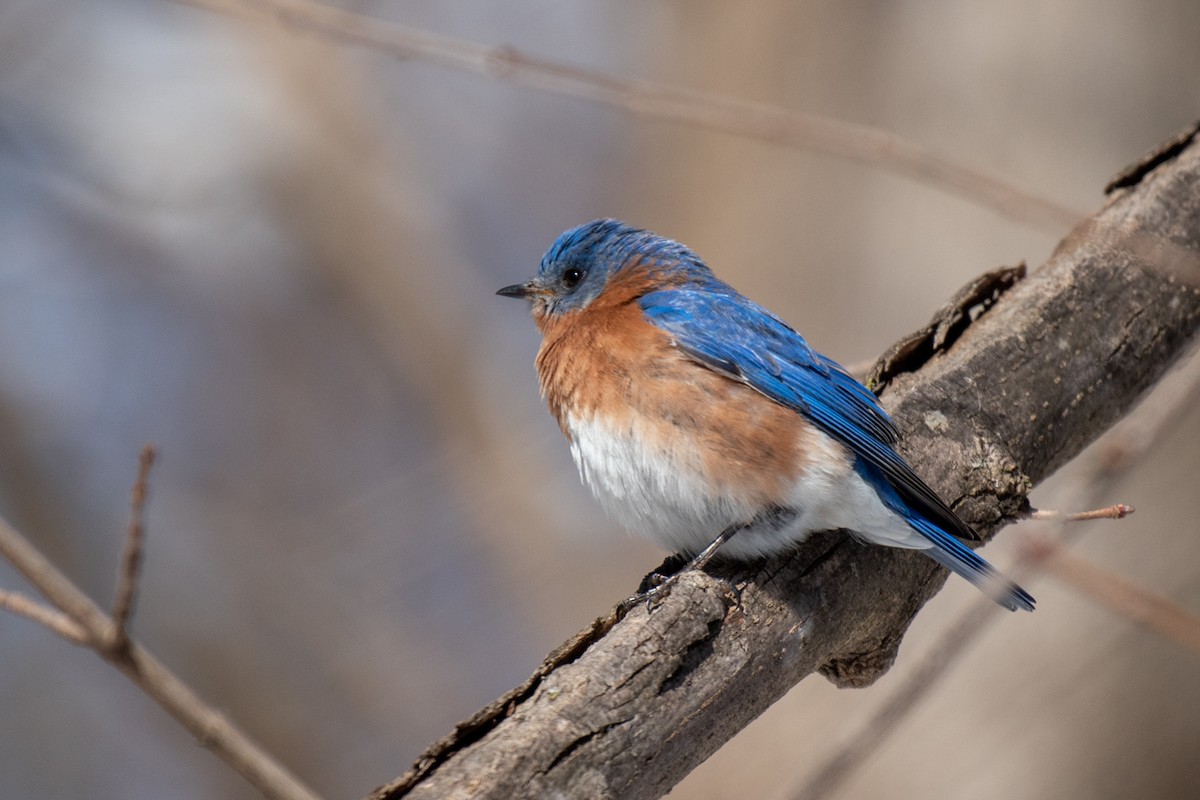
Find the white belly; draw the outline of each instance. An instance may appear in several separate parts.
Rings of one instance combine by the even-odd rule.
[[[672,552],[693,554],[704,548],[728,525],[760,521],[739,533],[722,548],[721,555],[745,560],[788,550],[816,530],[849,528],[870,541],[898,547],[928,547],[930,543],[884,506],[875,491],[856,473],[846,448],[816,429],[806,430],[800,450],[808,455],[808,466],[798,470],[778,498],[751,497],[736,490],[736,476],[723,475],[724,489],[715,491],[702,454],[684,437],[667,435],[643,421],[616,427],[593,418],[567,418],[572,453],[583,479],[609,514],[625,527]]]

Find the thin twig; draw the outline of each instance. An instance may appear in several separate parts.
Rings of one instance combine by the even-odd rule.
[[[1105,569],[1082,557],[1070,552],[1055,537],[1030,535],[1020,542],[1023,556],[1042,569],[1106,608],[1128,619],[1146,626],[1196,653],[1200,653],[1200,617],[1118,574]]]
[[[1077,522],[1104,519],[1120,520],[1135,512],[1133,505],[1119,503],[1102,508],[1088,511],[1068,513],[1062,511],[1037,509],[1030,511],[1029,518],[1034,520],[1043,521]]]
[[[114,622],[16,530],[0,518],[0,555],[10,563],[78,628],[78,641],[87,645],[117,668],[184,726],[199,742],[212,751],[267,797],[282,800],[319,800],[319,796],[301,782],[262,748],[222,715],[205,704],[187,685],[133,640],[119,658],[108,645],[113,639]],[[57,627],[50,627],[56,633],[63,634]]]
[[[44,627],[73,644],[91,646],[91,642],[83,629],[66,615],[24,594],[0,589],[0,608],[28,619]]]
[[[143,556],[145,503],[147,499],[149,474],[156,457],[155,445],[146,444],[139,455],[139,466],[137,476],[131,492],[131,512],[118,575],[118,583],[114,595],[112,611],[113,628],[110,646],[115,653],[127,650],[129,645],[127,627],[136,597],[139,574]]]
[[[176,0],[181,3],[240,18],[265,18],[336,41],[366,47],[400,59],[419,59],[442,66],[614,107],[634,115],[691,125],[784,146],[801,148],[874,165],[944,190],[1016,220],[1056,233],[1072,226],[1085,214],[1012,185],[994,175],[948,160],[911,141],[884,130],[671,85],[625,78],[612,73],[533,56],[508,46],[492,46],[407,27],[308,0]]]

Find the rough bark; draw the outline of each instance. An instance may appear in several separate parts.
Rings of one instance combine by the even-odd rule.
[[[947,574],[922,555],[859,544],[842,533],[816,535],[789,557],[752,565],[719,565],[705,574],[689,573],[652,613],[637,605],[623,618],[614,611],[551,655],[534,676],[432,747],[408,774],[371,794],[371,798],[658,798],[801,679],[817,671],[841,686],[867,686],[889,668],[912,617],[943,584]],[[1027,278],[1019,271],[995,272],[972,283],[927,328],[891,349],[871,378],[904,434],[902,452],[959,513],[988,537],[1027,508],[1026,493],[1120,417],[1180,354],[1200,325],[1200,148],[1195,129],[1120,176],[1105,207],[1071,231],[1047,263]]]

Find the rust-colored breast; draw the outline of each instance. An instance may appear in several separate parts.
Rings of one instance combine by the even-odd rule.
[[[805,421],[799,414],[772,401],[740,382],[724,377],[689,358],[676,347],[669,335],[649,322],[636,302],[596,302],[577,314],[539,321],[545,339],[536,359],[542,392],[566,436],[571,437],[572,420],[600,420],[617,435],[636,435],[647,458],[667,459],[675,468],[695,472],[714,489],[765,503],[778,503],[807,461]]]

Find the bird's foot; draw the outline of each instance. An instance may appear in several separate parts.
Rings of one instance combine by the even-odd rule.
[[[638,589],[638,593],[624,600],[618,607],[622,616],[640,602],[646,602],[648,612],[652,612],[669,594],[674,585],[682,575],[693,570],[702,570],[715,555],[720,548],[735,534],[747,527],[751,523],[735,523],[724,530],[705,548],[689,560],[678,554],[673,555],[664,561],[660,568],[644,577]]]
[[[685,569],[666,575],[657,571],[649,574],[645,577],[640,585],[636,594],[625,599],[620,605],[620,609],[622,616],[640,603],[644,602],[648,613],[652,613],[656,606],[667,597],[676,582],[687,570]]]

